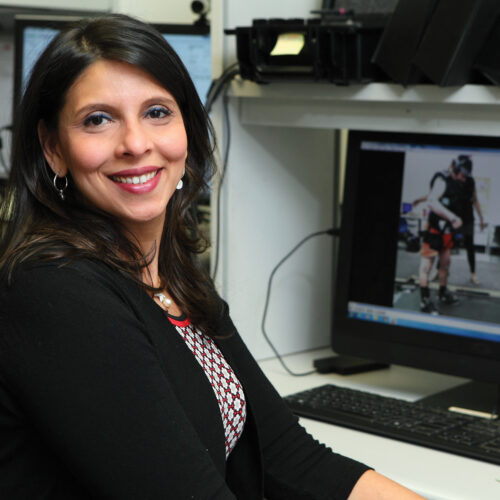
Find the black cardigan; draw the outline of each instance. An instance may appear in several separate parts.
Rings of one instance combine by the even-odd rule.
[[[301,427],[263,374],[238,335],[227,312],[220,326],[220,334],[229,336],[216,342],[244,386],[249,412],[242,437],[226,462],[223,429],[219,409],[210,383],[192,354],[161,310],[139,286],[104,264],[82,259],[67,263],[55,262],[26,264],[16,271],[11,287],[3,283],[0,288],[0,499],[5,500],[51,500],[96,499],[100,500],[219,499],[345,499],[366,467],[332,452],[315,441]]]

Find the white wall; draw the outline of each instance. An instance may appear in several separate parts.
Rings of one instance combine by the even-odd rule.
[[[198,17],[190,10],[191,0],[112,0],[112,11],[117,12],[124,13],[141,19],[145,21],[157,23],[193,23]]]
[[[223,238],[222,243],[224,251],[218,283],[223,294],[230,304],[233,320],[254,355],[259,358],[269,357],[271,353],[262,335],[261,324],[268,279],[274,267],[300,240],[311,232],[330,228],[333,223],[333,135],[331,131],[294,128],[243,126],[237,120],[237,102],[231,101],[231,150],[222,203]],[[303,245],[275,274],[265,329],[280,353],[297,352],[328,344],[330,332],[332,253],[332,240],[330,236],[319,236]]]

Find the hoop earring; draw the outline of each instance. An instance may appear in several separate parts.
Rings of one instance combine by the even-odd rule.
[[[59,177],[56,173],[53,179],[53,184],[61,199],[63,202],[65,199],[65,195],[64,193],[68,186],[68,180],[67,176],[61,177]],[[58,187],[58,179],[64,179],[65,184],[61,187]]]

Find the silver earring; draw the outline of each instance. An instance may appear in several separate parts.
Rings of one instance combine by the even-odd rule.
[[[183,185],[182,177],[184,177],[185,173],[185,169],[184,167],[182,176],[177,185],[176,188],[178,190],[182,189]]]
[[[56,173],[53,179],[53,184],[61,199],[63,202],[65,199],[65,190],[67,189],[68,185],[68,180],[67,176],[61,177],[59,177]],[[58,185],[58,181],[59,179],[63,180],[64,184],[62,187]]]

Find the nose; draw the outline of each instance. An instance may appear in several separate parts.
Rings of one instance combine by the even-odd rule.
[[[151,140],[143,124],[139,121],[130,121],[124,123],[121,131],[121,135],[117,145],[117,148],[116,152],[118,156],[129,156],[134,157],[141,156],[151,150],[152,145]]]

